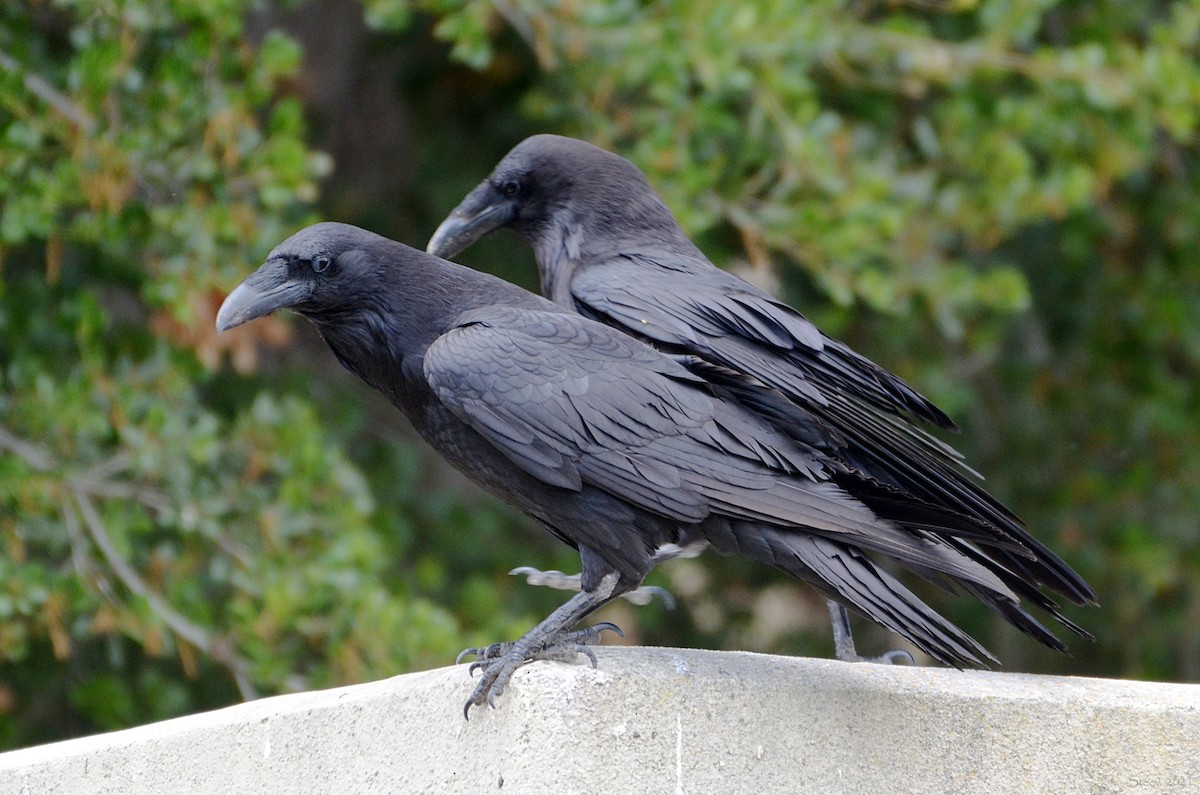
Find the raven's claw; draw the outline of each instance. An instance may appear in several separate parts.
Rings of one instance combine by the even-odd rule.
[[[573,631],[567,631],[541,638],[532,632],[518,640],[465,649],[457,656],[456,663],[461,663],[464,657],[475,655],[477,659],[471,663],[468,672],[472,677],[477,670],[483,672],[480,681],[464,706],[463,717],[468,719],[471,706],[480,706],[486,702],[491,708],[495,709],[495,697],[502,694],[512,676],[520,667],[535,660],[571,661],[580,653],[588,658],[594,669],[598,663],[596,656],[589,646],[599,640],[602,632],[609,629],[623,638],[623,633],[618,626],[609,622],[602,622],[590,627]]]
[[[870,657],[840,653],[836,655],[837,659],[843,662],[866,663],[893,665],[899,664],[910,665],[916,665],[915,658],[907,650],[895,649],[886,652],[878,656]]]
[[[916,665],[916,661],[912,654],[906,650],[900,649],[897,649],[886,652],[881,656],[868,661],[892,664],[901,664],[902,659],[904,665]]]
[[[513,642],[508,642],[500,642],[491,644],[485,647],[473,647],[462,650],[456,657],[455,664],[459,664],[463,662],[464,658],[470,656],[475,656],[477,660],[468,671],[472,674],[478,666],[501,656],[512,646]]]

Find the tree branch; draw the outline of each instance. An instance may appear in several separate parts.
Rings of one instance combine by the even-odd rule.
[[[22,76],[24,87],[32,94],[39,98],[85,133],[90,134],[95,133],[96,123],[91,116],[43,78],[24,69],[20,63],[6,52],[0,50],[0,69]]]
[[[162,507],[167,504],[166,498],[151,489],[142,489],[108,481],[106,477],[122,471],[128,466],[128,455],[119,453],[89,468],[78,477],[66,477],[63,484],[75,503],[63,496],[62,506],[65,525],[71,541],[73,563],[79,575],[86,580],[90,571],[100,592],[105,598],[115,601],[111,586],[101,573],[95,570],[84,551],[80,520],[111,570],[130,592],[144,599],[150,607],[176,635],[230,671],[243,698],[249,700],[259,697],[248,675],[249,664],[238,656],[226,639],[216,636],[175,610],[166,599],[149,587],[139,574],[120,554],[108,533],[92,500],[93,496],[133,496],[151,508]],[[0,427],[0,448],[18,456],[37,472],[48,472],[58,468],[58,461],[48,452]]]
[[[70,542],[72,561],[78,577],[83,581],[92,584],[104,599],[110,603],[117,604],[117,600],[107,579],[88,553],[88,546],[84,537],[77,512],[67,494],[62,494],[60,505],[64,519],[64,523]]]
[[[163,597],[148,586],[138,573],[118,552],[89,496],[82,489],[72,488],[72,494],[84,521],[84,527],[116,576],[132,593],[143,598],[151,608],[177,636],[206,653],[232,673],[240,693],[245,700],[257,698],[257,693],[247,674],[248,664],[235,653],[228,642],[213,635],[175,610]]]
[[[0,449],[8,450],[26,462],[35,471],[43,472],[53,469],[55,464],[51,455],[42,449],[17,437],[4,429],[0,427]]]

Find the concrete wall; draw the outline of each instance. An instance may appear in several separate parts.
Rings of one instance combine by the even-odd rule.
[[[1200,685],[1178,685],[860,664],[739,653],[643,648],[598,649],[600,668],[540,661],[519,672],[495,710],[475,710],[468,724],[460,711],[473,685],[465,665],[412,674],[366,685],[278,697],[120,732],[0,754],[0,793],[396,792],[533,793],[820,793],[1019,793],[1100,794],[1200,793]]]

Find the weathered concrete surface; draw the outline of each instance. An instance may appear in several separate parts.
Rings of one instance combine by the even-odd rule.
[[[1200,685],[1177,685],[874,665],[724,652],[627,648],[599,650],[600,668],[540,661],[520,671],[496,711],[478,710],[464,723],[460,709],[473,684],[461,665],[355,687],[278,697],[148,726],[0,755],[0,793],[48,793],[457,792],[568,793],[965,793],[1131,794],[1200,792]]]

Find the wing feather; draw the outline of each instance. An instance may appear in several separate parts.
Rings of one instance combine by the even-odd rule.
[[[589,484],[655,513],[688,522],[701,522],[714,507],[769,522],[807,523],[845,530],[882,521],[834,484],[822,460],[761,420],[713,397],[706,384],[679,363],[613,330],[571,314],[501,307],[473,311],[428,348],[423,365],[426,378],[440,400],[519,467],[550,485],[577,490]]]
[[[678,276],[680,252],[643,253],[612,256],[600,267],[579,269],[571,281],[571,294],[580,311],[626,328],[631,332],[656,342],[706,354],[714,347],[741,340],[734,366],[799,397],[823,404],[833,390],[852,394],[882,410],[904,416],[918,417],[949,429],[955,426],[948,416],[901,379],[837,341],[825,337],[807,318],[742,280],[703,261],[688,263],[686,279]]]

